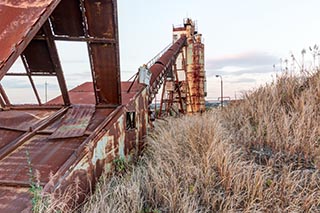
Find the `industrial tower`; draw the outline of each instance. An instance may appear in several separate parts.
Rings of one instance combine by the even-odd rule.
[[[185,47],[182,48],[174,64],[173,64],[171,72],[168,73],[164,81],[163,90],[161,97],[160,108],[160,116],[164,114],[169,115],[190,114],[203,112],[205,109],[206,83],[204,64],[204,45],[202,42],[202,35],[197,32],[197,25],[192,19],[186,18],[182,26],[173,26],[173,43],[177,41],[182,36],[186,36],[187,41]]]

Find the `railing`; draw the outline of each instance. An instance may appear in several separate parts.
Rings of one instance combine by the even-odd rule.
[[[171,48],[172,43],[169,44],[161,51],[154,57],[149,61],[146,63],[147,68],[149,68],[161,57],[164,53],[165,52],[169,49],[170,46]]]
[[[171,42],[170,44],[169,44],[154,57],[145,64],[148,69],[165,53],[163,52],[166,52],[172,44]],[[136,79],[138,74],[138,72],[137,72],[127,80],[128,82],[132,80],[133,78],[133,83]],[[130,91],[130,90],[131,89],[127,90]]]

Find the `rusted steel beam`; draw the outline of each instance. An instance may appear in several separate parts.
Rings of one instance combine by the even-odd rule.
[[[117,15],[117,0],[103,0],[98,3],[100,4],[93,4],[88,1],[81,0],[80,4],[82,8],[82,15],[84,22],[84,33],[86,38],[92,37],[96,38],[111,39],[112,43],[103,44],[87,41],[89,55],[96,99],[97,104],[106,104],[121,105],[121,92],[120,73],[118,29],[117,24],[118,24]],[[101,11],[98,13],[95,11]]]
[[[137,72],[131,84],[130,85],[130,86],[127,91],[127,93],[129,93],[132,87],[136,81],[137,78],[139,74]]]
[[[6,106],[11,105],[10,101],[7,95],[6,94],[5,90],[4,89],[0,83],[0,94],[2,98],[5,103]]]
[[[18,147],[24,143],[32,137],[41,129],[45,127],[58,118],[64,114],[69,107],[64,107],[66,108],[63,108],[58,111],[44,120],[38,123],[33,127],[32,128],[30,132],[27,132],[18,138],[14,141],[8,144],[4,147],[0,149],[0,160],[1,160],[7,156],[8,154],[12,152]]]
[[[116,40],[114,39],[96,38],[92,37],[82,37],[64,36],[60,36],[54,35],[53,37],[55,41],[76,41],[83,42],[100,43],[115,44],[116,42]],[[36,35],[34,38],[34,40],[45,40],[46,38],[44,36]]]
[[[27,181],[8,180],[0,180],[0,186],[11,187],[17,187],[21,188],[24,187],[28,187],[29,189],[30,185],[30,181],[29,180]],[[44,182],[38,182],[37,184],[42,187],[45,186],[46,183]]]
[[[31,74],[26,58],[22,53],[21,58],[26,71],[27,75],[28,78],[32,87],[34,93],[36,97],[38,104],[41,105],[41,100],[36,87],[33,80],[31,76]]]
[[[1,96],[0,94],[0,104],[1,108],[5,108],[5,106],[6,106],[4,101]]]
[[[43,29],[46,35],[46,39],[50,56],[54,66],[54,70],[57,76],[58,81],[60,88],[60,89],[64,103],[66,106],[70,105],[70,100],[66,83],[63,73],[62,68],[59,57],[55,42],[54,43],[53,34],[50,25],[51,24],[47,21],[43,26]]]
[[[32,73],[32,76],[45,76],[54,77],[57,75],[54,73],[37,73],[39,72],[35,73],[36,72]],[[11,73],[6,73],[6,76],[28,76],[28,74],[26,73],[13,73],[9,72]]]
[[[22,132],[26,132],[26,131],[21,129],[8,127],[2,126],[0,126],[0,129],[8,130],[13,131]]]
[[[81,15],[82,17],[83,23],[82,21],[83,27],[83,31],[85,38],[89,38],[90,37],[89,35],[88,28],[88,23],[85,11],[85,7],[84,0],[80,0]],[[95,85],[96,82],[95,83],[94,66],[93,61],[91,53],[91,48],[89,44],[91,43],[87,42],[87,46],[89,57],[90,66],[92,75],[92,77],[94,85]],[[94,86],[94,90],[96,103],[98,103],[99,102],[97,93],[97,89],[96,86]]]
[[[50,135],[54,133],[56,131],[54,130],[40,130],[35,133],[37,134],[46,135]],[[90,131],[85,131],[84,134],[84,136],[88,136],[92,134],[92,132]]]
[[[117,41],[114,39],[98,38],[88,37],[90,38],[76,37],[70,37],[58,36],[54,36],[54,40],[65,41],[80,41],[84,42],[99,43],[116,44]]]
[[[177,91],[178,89],[178,95],[180,107],[181,113],[184,114],[184,110],[183,105],[181,93],[179,82],[178,72],[177,70],[177,66],[178,65],[174,64],[174,68],[175,80],[175,84],[178,85]]]
[[[27,110],[44,110],[42,111],[51,110],[57,110],[61,109],[62,106],[54,105],[44,105],[40,106],[36,104],[32,105],[33,104],[27,105],[23,104],[21,105],[14,105],[10,106],[10,109],[14,110],[18,110],[22,111]]]
[[[163,104],[165,92],[166,84],[167,80],[168,79],[164,78],[163,89],[161,97],[160,105],[160,109],[159,112],[158,117],[161,117],[162,113]]]
[[[21,0],[19,1],[9,0],[0,2],[0,21],[0,45],[1,49],[0,54],[0,80],[2,79],[12,65],[24,50],[32,39],[36,34],[55,8],[59,4],[60,0],[35,1]],[[18,24],[11,24],[16,23]]]

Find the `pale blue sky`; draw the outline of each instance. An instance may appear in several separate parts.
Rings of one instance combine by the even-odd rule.
[[[137,71],[138,67],[147,62],[172,41],[172,25],[181,25],[184,18],[188,17],[197,21],[199,33],[203,33],[205,48],[206,67],[208,82],[208,99],[216,99],[220,94],[220,81],[213,75],[218,74],[223,75],[225,95],[233,97],[241,91],[251,89],[274,79],[276,73],[273,68],[273,64],[277,65],[275,70],[280,70],[279,59],[289,58],[292,51],[299,60],[301,50],[315,44],[319,44],[320,30],[318,23],[320,19],[320,0],[307,0],[303,1],[293,0],[206,0],[163,0],[159,1],[151,0],[118,0],[118,13],[120,44],[120,57],[122,76],[122,80],[126,80]],[[58,45],[69,89],[85,81],[91,81],[85,45],[59,43]],[[56,88],[49,78],[48,80],[52,97],[56,95]],[[6,87],[13,87],[15,80],[6,77]],[[36,81],[42,91],[45,79]],[[18,93],[15,89],[8,92],[14,96]],[[18,87],[24,88],[24,83],[20,83]]]
[[[279,64],[280,58],[289,58],[292,51],[299,59],[301,50],[315,44],[319,44],[320,30],[318,24],[320,17],[320,1],[314,0],[299,1],[295,0],[206,0],[170,0],[154,1],[138,0],[134,1],[118,0],[121,58],[121,63],[123,71],[135,69],[147,61],[171,41],[172,25],[182,24],[182,20],[187,16],[197,21],[199,32],[203,34],[205,47],[206,67],[208,78],[208,98],[213,99],[217,98],[220,93],[219,80],[213,76],[220,73],[224,78],[226,95],[233,97],[235,93],[253,88],[272,80],[275,76],[273,64]]]

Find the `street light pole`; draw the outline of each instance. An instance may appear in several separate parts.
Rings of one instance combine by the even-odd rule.
[[[219,76],[221,80],[221,106],[223,109],[223,80],[221,75],[216,75],[217,79]]]

